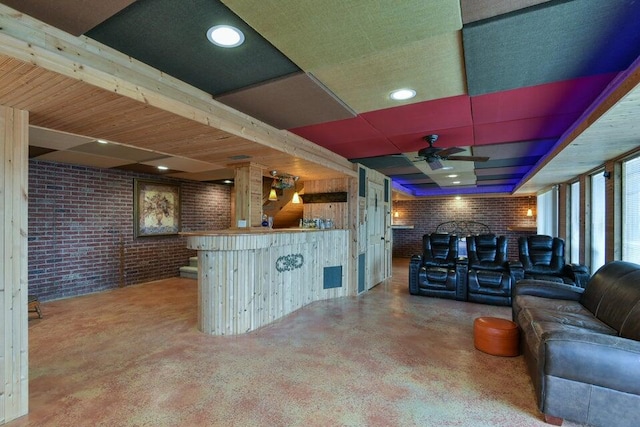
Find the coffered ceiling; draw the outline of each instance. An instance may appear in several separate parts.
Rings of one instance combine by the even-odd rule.
[[[214,122],[197,122],[112,93],[106,95],[89,84],[62,77],[11,57],[6,50],[0,70],[1,103],[30,110],[32,125],[32,154],[34,158],[149,171],[161,163],[170,168],[167,174],[189,179],[215,180],[233,176],[230,160],[244,157],[293,174],[326,177],[337,171],[321,163],[331,152],[389,175],[397,189],[414,196],[532,192],[585,172],[607,160],[640,146],[637,125],[639,110],[637,92],[640,43],[640,3],[633,0],[512,1],[492,0],[385,1],[213,0],[140,0],[136,1],[62,0],[49,8],[36,0],[0,1],[6,5],[59,28],[94,50],[103,44],[209,96],[213,105],[225,105],[265,124],[266,133],[295,147],[307,140],[325,149],[312,159],[288,149],[263,145],[261,138],[244,136],[241,130],[217,129]],[[434,170],[417,156],[427,134],[437,134],[436,148],[462,147],[464,155],[489,158],[487,162],[442,160],[452,170]],[[215,46],[206,39],[207,28],[220,24],[234,25],[244,33],[246,43],[232,50]],[[388,94],[397,88],[411,88],[417,93],[411,100],[393,101]],[[21,17],[9,8],[2,8],[3,31]],[[97,144],[98,137],[116,144]]]

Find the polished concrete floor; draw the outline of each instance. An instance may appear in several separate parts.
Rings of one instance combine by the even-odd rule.
[[[411,296],[407,292],[408,259],[394,260],[394,277],[362,296],[317,302],[255,332],[237,337],[211,337],[197,331],[197,284],[194,280],[174,278],[76,298],[42,303],[44,318],[29,320],[30,362],[30,414],[6,425],[13,426],[445,426],[546,426],[536,408],[533,391],[522,357],[508,358],[491,356],[474,349],[472,334],[473,318],[483,315],[510,318],[510,308]]]

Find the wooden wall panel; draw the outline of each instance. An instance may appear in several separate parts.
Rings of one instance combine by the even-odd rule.
[[[0,281],[0,425],[28,413],[28,340],[27,317],[27,267],[28,151],[28,112],[0,106],[0,179],[3,191],[0,195],[0,257],[3,266]]]

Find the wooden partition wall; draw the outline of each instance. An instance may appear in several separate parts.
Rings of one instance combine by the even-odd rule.
[[[27,264],[28,152],[28,112],[0,106],[0,179],[2,186],[0,197],[0,255],[2,266],[0,281],[0,425],[28,413],[28,340],[27,317]]]

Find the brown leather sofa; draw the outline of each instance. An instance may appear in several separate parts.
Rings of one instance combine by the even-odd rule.
[[[527,279],[519,281],[513,289],[513,319],[520,328],[521,346],[532,379],[539,408],[549,423],[560,425],[564,419],[596,426],[637,427],[640,416],[640,265],[619,261],[606,264],[593,275],[584,289],[562,283]]]

